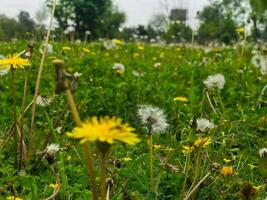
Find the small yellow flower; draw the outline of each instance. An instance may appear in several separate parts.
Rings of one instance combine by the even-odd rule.
[[[63,46],[62,49],[62,51],[70,51],[71,49],[71,47],[67,46]]]
[[[225,166],[221,168],[220,173],[220,174],[225,176],[229,176],[233,174],[233,167],[231,166]]]
[[[124,74],[124,71],[119,69],[117,69],[116,72],[117,74],[122,75]]]
[[[77,127],[71,132],[73,133],[67,133],[67,136],[80,140],[80,143],[84,143],[88,141],[92,142],[94,141],[98,141],[107,143],[112,144],[116,141],[120,141],[127,144],[134,145],[140,141],[136,134],[132,133],[135,129],[131,127],[127,124],[123,124],[121,119],[113,117],[112,118],[108,117],[103,117],[98,120],[97,117],[94,117],[84,123],[83,122],[81,127]]]
[[[176,49],[177,52],[180,52],[182,49],[178,47]]]
[[[161,148],[161,145],[158,145],[154,144],[153,147],[155,151],[156,151]]]
[[[184,102],[188,102],[188,99],[186,97],[180,96],[178,97],[176,97],[172,100],[177,101]]]
[[[185,145],[181,148],[183,148],[182,152],[186,155],[190,154],[194,149],[194,147],[187,145]]]
[[[242,27],[238,27],[240,28],[236,28],[235,31],[238,33],[244,33],[245,31],[246,30]]]
[[[137,48],[141,51],[143,51],[145,49],[143,45],[139,44],[138,44]]]
[[[134,53],[133,56],[135,58],[139,58],[140,56],[140,54],[138,53]]]
[[[123,42],[121,40],[117,39],[113,39],[112,42],[117,45],[123,45]]]
[[[260,190],[265,186],[262,185],[258,185],[260,186],[254,186],[252,187],[258,191]]]
[[[126,157],[122,159],[126,162],[133,160],[131,159],[133,158],[128,157]]]
[[[232,160],[224,158],[223,161],[226,163],[230,163]]]
[[[73,158],[70,156],[71,155],[67,156],[67,160],[69,161]]]
[[[18,197],[12,196],[8,196],[6,200],[23,200],[23,199]]]
[[[254,168],[256,168],[258,167],[252,164],[248,164],[248,165],[252,171]]]
[[[0,60],[0,69],[8,68],[9,70],[11,67],[11,66],[15,69],[20,68],[24,68],[25,66],[29,66],[31,65],[28,59],[24,59],[19,57],[20,56],[7,56],[7,58]]]
[[[48,185],[55,190],[56,189],[59,187],[59,184],[57,183],[53,184]]]
[[[86,48],[81,49],[83,50],[83,52],[87,53],[91,53],[90,49]]]
[[[203,138],[198,138],[194,143],[195,146],[198,147],[207,147],[212,141],[210,137],[207,137]]]

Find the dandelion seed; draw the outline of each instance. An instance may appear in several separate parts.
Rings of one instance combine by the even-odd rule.
[[[168,124],[166,120],[165,114],[164,114],[163,110],[160,109],[156,107],[154,107],[150,105],[140,105],[138,111],[138,115],[141,120],[142,123],[148,128],[149,134],[157,133],[161,133],[165,131],[169,125]]]
[[[125,66],[123,64],[119,63],[115,63],[112,68],[114,71],[115,69],[117,73],[122,74],[125,72]]]
[[[220,173],[221,175],[225,176],[229,176],[233,174],[233,167],[231,166],[225,166],[221,168]]]
[[[224,76],[221,74],[214,74],[216,75],[211,75],[207,77],[207,78],[204,82],[205,86],[209,89],[222,89],[224,88],[225,80]]]
[[[47,46],[47,52],[48,54],[52,54],[53,52],[53,46],[52,45],[48,43]],[[45,44],[42,44],[40,48],[39,47],[39,51],[42,55],[44,52]]]
[[[82,74],[83,73],[75,72],[73,76],[74,76],[75,79],[78,79]]]
[[[251,61],[253,65],[259,68],[262,75],[263,75],[267,74],[267,62],[263,55],[262,55],[259,53],[257,53],[257,54],[253,56]]]
[[[161,63],[158,62],[154,64],[154,67],[157,68],[161,66]]]
[[[197,130],[201,130],[199,131],[204,132],[215,127],[215,125],[207,119],[203,118],[198,118],[200,119],[196,119]]]
[[[89,141],[93,142],[94,141],[104,142],[109,144],[113,144],[115,140],[116,141],[120,141],[127,144],[132,145],[134,145],[140,141],[137,136],[137,135],[133,133],[135,129],[131,127],[127,124],[122,123],[122,120],[118,118],[112,117],[113,118],[107,117],[103,117],[98,120],[97,117],[94,117],[88,121],[84,123],[82,123],[82,127],[75,127],[71,133],[67,133],[67,136],[71,137],[75,139],[79,139],[81,143],[85,143],[85,142]]]
[[[47,154],[52,157],[54,157],[56,154],[60,149],[59,145],[57,144],[51,144],[48,146],[47,147],[45,151],[46,153]]]
[[[39,95],[38,95],[36,100],[36,104],[42,107],[46,107],[50,105],[52,100],[50,100],[52,99],[47,97],[43,97]]]
[[[143,77],[145,74],[135,70],[132,71],[133,76],[138,77]]]

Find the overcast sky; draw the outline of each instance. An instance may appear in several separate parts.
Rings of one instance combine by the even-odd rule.
[[[153,15],[158,14],[156,13],[164,12],[164,2],[168,2],[169,7],[181,7],[189,9],[189,24],[193,26],[197,26],[197,20],[195,19],[197,11],[201,10],[204,6],[208,4],[208,0],[113,0],[114,4],[117,5],[119,9],[125,12],[127,16],[127,20],[126,25],[129,26],[135,25],[142,24],[146,25],[149,21]],[[21,9],[22,10],[28,11],[32,17],[35,17],[35,13],[41,6],[45,0],[0,0],[0,14],[4,14],[11,17],[16,17]]]

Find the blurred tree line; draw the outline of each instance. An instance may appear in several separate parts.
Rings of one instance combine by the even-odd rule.
[[[55,13],[57,25],[53,30],[54,36],[58,39],[67,39],[71,40],[78,39],[92,40],[100,38],[121,38],[125,40],[134,40],[136,39],[155,42],[159,40],[164,40],[168,42],[190,42],[194,36],[195,40],[202,44],[206,44],[214,41],[222,43],[230,44],[239,39],[239,33],[235,30],[239,27],[247,27],[248,32],[247,39],[254,40],[260,39],[267,41],[267,0],[210,0],[211,3],[198,13],[198,18],[200,22],[198,29],[194,31],[184,22],[172,20],[169,15],[167,8],[165,14],[159,14],[155,15],[147,26],[140,25],[136,27],[129,27],[121,28],[126,19],[125,13],[121,12],[112,4],[112,0],[59,0]],[[52,0],[46,0],[46,5],[35,14],[36,22],[30,17],[29,13],[22,11],[19,14],[17,20],[9,18],[0,14],[0,40],[8,40],[14,38],[27,38],[32,37],[40,39],[45,35],[45,28],[44,24],[49,13],[49,7],[51,7]]]

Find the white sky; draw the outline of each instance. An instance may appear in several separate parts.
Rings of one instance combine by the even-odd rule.
[[[119,9],[125,12],[127,16],[126,26],[130,26],[135,25],[142,24],[146,25],[148,23],[152,16],[165,10],[163,6],[162,6],[164,2],[168,2],[169,7],[181,7],[189,9],[189,24],[196,28],[197,24],[197,20],[195,18],[197,11],[202,9],[204,5],[208,5],[208,0],[113,0],[114,4],[118,5]],[[0,0],[0,14],[4,14],[10,17],[16,17],[21,9],[27,11],[31,14],[31,17],[35,17],[35,13],[41,6],[46,0]]]

